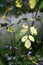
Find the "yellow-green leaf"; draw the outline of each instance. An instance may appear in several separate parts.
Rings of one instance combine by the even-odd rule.
[[[38,0],[29,0],[29,5],[31,9],[34,9],[36,5],[37,1]]]
[[[37,35],[37,27],[36,29],[33,25],[31,28],[30,26],[30,33],[33,35]]]
[[[11,26],[7,28],[8,33],[9,32],[13,32],[14,30],[15,29]]]
[[[20,35],[24,35],[28,30],[27,29],[23,29],[20,31]]]
[[[31,44],[30,40],[26,40],[25,42],[25,46],[27,49],[30,48]]]
[[[23,24],[22,27],[28,29],[28,25],[27,24]]]
[[[33,42],[35,41],[34,37],[31,35],[29,35],[29,40]]]
[[[24,36],[23,36],[21,41],[24,42],[28,39],[28,36],[26,35]]]
[[[16,3],[16,7],[21,8],[22,6],[22,0],[16,0],[15,3]]]

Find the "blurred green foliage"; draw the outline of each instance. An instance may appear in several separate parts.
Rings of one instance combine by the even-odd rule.
[[[40,28],[40,31],[39,31],[37,36],[34,36],[36,40],[34,43],[33,42],[31,46],[32,46],[32,49],[27,49],[27,48],[25,48],[24,43],[21,42],[21,38],[19,34],[20,34],[20,30],[22,29],[22,23],[19,22],[19,23],[16,28],[17,28],[17,30],[16,33],[12,33],[10,35],[12,35],[9,40],[9,41],[7,40],[8,37],[6,38],[6,37],[2,38],[0,37],[0,65],[9,65],[7,64],[8,62],[6,62],[6,59],[2,56],[7,53],[9,56],[13,56],[14,54],[13,52],[15,52],[15,55],[17,60],[13,60],[11,61],[13,63],[13,65],[30,65],[32,63],[32,61],[36,62],[36,63],[39,62],[39,60],[41,57],[43,57],[43,40],[41,40],[41,37],[43,36],[43,24],[42,24],[42,27]],[[0,7],[0,13],[4,13],[8,5],[7,5],[8,4],[6,0],[0,0],[0,3],[3,4],[6,6]],[[16,49],[16,53],[15,50],[14,51],[12,51],[12,49],[10,50],[10,49],[5,49],[5,46],[7,46],[7,45],[10,46],[10,45]],[[43,12],[43,1],[41,3],[39,7],[39,10]],[[31,51],[33,53],[30,56],[32,58],[32,60],[30,60],[29,56],[27,55],[28,51]],[[28,9],[29,12],[29,9],[28,8],[25,8],[25,6],[23,6],[23,8],[21,8],[21,11],[23,11],[24,12],[27,11],[27,9]],[[15,11],[17,10],[17,11],[20,11],[20,10],[15,8],[16,10]],[[14,0],[11,1],[11,3],[14,2]],[[43,23],[43,20],[42,20],[42,23]],[[13,3],[14,4],[14,3]],[[26,33],[27,34],[27,33]],[[13,34],[13,35],[12,35]],[[25,34],[24,34],[25,35]]]
[[[28,6],[26,6],[23,4],[23,7],[21,9],[19,9],[15,7],[15,0],[11,0],[11,2],[8,4],[7,0],[0,0],[0,4],[2,4],[3,5],[3,7],[0,6],[0,15],[1,13],[4,13],[7,7],[7,6],[11,6],[14,5],[14,9],[13,12],[17,12],[17,9],[19,11],[21,10],[22,12],[26,12],[27,11],[29,12],[29,11],[32,11],[32,10],[30,10],[30,8]],[[39,9],[41,12],[43,12],[43,0],[40,1],[40,0],[37,0],[41,2],[39,6]],[[37,7],[36,8],[37,9]],[[37,3],[38,4],[38,3]],[[38,6],[38,5],[37,6]]]

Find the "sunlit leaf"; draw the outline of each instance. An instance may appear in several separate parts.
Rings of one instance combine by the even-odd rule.
[[[22,6],[22,0],[16,0],[15,3],[16,3],[16,7],[21,8]]]
[[[15,29],[11,26],[7,28],[8,33],[9,32],[13,32],[14,30]]]
[[[25,46],[27,49],[30,48],[31,44],[30,40],[26,40],[25,42]]]
[[[19,3],[15,5],[17,6],[16,7],[22,8],[21,7],[23,6],[19,4]]]
[[[30,28],[30,33],[33,35],[37,35],[37,29],[33,26],[31,27]]]
[[[36,5],[37,1],[38,0],[29,0],[29,5],[31,9],[34,9]]]
[[[28,29],[28,25],[27,24],[23,24],[22,27]]]
[[[28,39],[28,36],[26,35],[24,36],[23,36],[21,41],[24,42]]]
[[[33,36],[31,35],[29,35],[29,37],[30,41],[34,42],[35,40]]]
[[[23,29],[20,31],[20,35],[24,35],[28,30],[27,29]]]

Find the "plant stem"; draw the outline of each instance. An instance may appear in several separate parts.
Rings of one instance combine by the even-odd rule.
[[[40,1],[38,2],[36,8],[37,6],[36,15],[35,13],[35,18],[36,18],[39,8],[40,5],[42,0],[38,0]]]

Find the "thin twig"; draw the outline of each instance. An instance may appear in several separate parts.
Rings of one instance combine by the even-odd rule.
[[[35,19],[38,13],[39,9],[39,7],[40,5],[42,0],[38,0],[40,1],[38,2],[36,8],[37,6],[36,14],[35,15]]]

